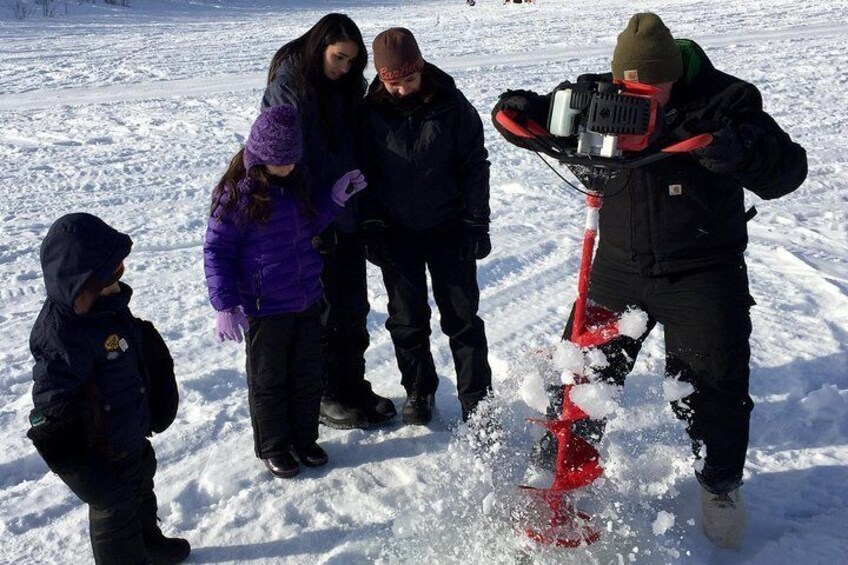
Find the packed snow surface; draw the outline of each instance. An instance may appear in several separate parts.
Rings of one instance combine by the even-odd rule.
[[[0,1],[0,343],[0,561],[7,563],[69,563],[90,560],[86,510],[44,465],[25,436],[31,389],[31,360],[26,339],[44,298],[37,249],[52,220],[69,211],[91,211],[132,236],[135,244],[124,279],[135,288],[133,311],[160,327],[176,359],[182,405],[173,427],[153,439],[159,461],[156,489],[164,531],[192,541],[192,563],[561,563],[828,564],[843,563],[848,552],[848,165],[845,148],[848,100],[845,92],[847,1],[841,0],[594,1],[541,0],[523,5],[481,0],[472,8],[461,0],[403,1],[132,0],[129,8],[68,1],[68,14],[15,20],[12,0]],[[242,347],[217,343],[202,270],[201,249],[212,186],[242,142],[257,111],[268,63],[276,48],[303,32],[328,11],[344,11],[357,21],[368,44],[380,30],[400,24],[415,31],[425,58],[450,72],[484,119],[492,169],[492,255],[480,263],[481,314],[487,325],[496,396],[481,416],[500,421],[499,428],[460,424],[451,356],[434,314],[433,351],[442,383],[437,395],[438,418],[428,427],[387,426],[369,431],[320,429],[331,464],[288,481],[274,480],[253,455]],[[616,397],[594,394],[598,406],[612,409],[601,451],[606,473],[576,501],[603,529],[598,544],[571,550],[535,545],[521,533],[544,519],[540,508],[517,491],[515,484],[550,485],[551,475],[527,468],[529,448],[542,431],[524,422],[545,409],[545,387],[563,374],[552,358],[574,295],[584,213],[582,196],[567,189],[534,154],[507,145],[490,126],[489,113],[499,94],[510,87],[546,91],[564,79],[607,68],[615,37],[634,10],[658,11],[675,35],[699,40],[719,68],[754,82],[762,91],[766,108],[809,153],[809,178],[797,192],[776,202],[747,198],[760,212],[749,225],[748,267],[754,299],[751,390],[755,401],[744,489],[751,527],[739,551],[716,550],[703,536],[689,441],[667,403],[687,393],[674,385],[663,387],[664,362],[661,327],[650,336],[622,393]],[[404,396],[385,324],[387,299],[378,272],[370,266],[368,379],[400,406]]]

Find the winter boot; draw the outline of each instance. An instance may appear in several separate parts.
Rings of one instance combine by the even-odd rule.
[[[341,402],[327,397],[322,397],[320,405],[319,419],[320,423],[332,428],[339,429],[367,428],[369,424],[369,419],[366,410],[357,406],[345,404]]]
[[[398,414],[393,402],[389,399],[376,394],[369,389],[363,396],[361,403],[361,407],[366,413],[367,419],[370,424],[381,424],[389,421]]]
[[[434,407],[434,394],[411,393],[408,397],[402,408],[402,417],[404,424],[411,425],[427,425],[432,419]]]
[[[160,534],[160,536],[149,541],[145,538],[145,547],[150,565],[172,565],[180,563],[187,559],[191,551],[190,543],[186,540],[181,538],[168,538]]]
[[[327,454],[324,449],[320,447],[316,442],[302,449],[295,449],[294,452],[297,457],[303,465],[310,467],[319,467],[328,463],[329,459]]]
[[[278,457],[274,457],[262,459],[263,462],[270,472],[277,478],[291,478],[297,475],[300,471],[300,467],[297,461],[290,452]]]
[[[723,494],[713,494],[702,487],[701,495],[703,518],[703,528],[706,535],[715,546],[722,548],[735,548],[739,546],[746,529],[746,514],[743,499],[739,488]]]

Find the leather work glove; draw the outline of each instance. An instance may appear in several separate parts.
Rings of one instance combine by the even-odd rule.
[[[344,207],[347,201],[355,194],[367,187],[367,183],[364,176],[360,170],[356,169],[346,173],[335,182],[331,190],[331,196],[333,201],[340,207]]]
[[[246,332],[249,328],[249,323],[241,305],[228,310],[217,312],[216,327],[218,337],[221,342],[226,340],[235,341],[240,344],[243,340],[243,331]]]
[[[750,146],[742,136],[732,127],[727,125],[712,133],[713,141],[705,147],[694,151],[693,154],[702,166],[714,173],[721,174],[727,174],[739,171],[747,161],[750,155]]]
[[[361,227],[366,259],[376,266],[382,268],[391,264],[390,253],[388,247],[387,230],[388,232],[388,224],[381,220],[367,220],[362,223]]]
[[[488,223],[482,223],[469,220],[462,221],[460,249],[460,260],[465,261],[473,261],[483,259],[489,255],[492,248],[489,233],[489,227]]]

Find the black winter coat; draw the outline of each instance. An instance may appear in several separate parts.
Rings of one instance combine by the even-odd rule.
[[[490,215],[489,200],[489,162],[484,143],[482,122],[476,110],[457,88],[453,78],[428,62],[422,72],[422,91],[407,101],[393,100],[377,78],[370,86],[363,117],[362,130],[363,166],[370,186],[363,194],[363,219],[380,219],[407,229],[424,230],[458,219],[466,219],[476,224],[488,224]]]
[[[744,135],[748,157],[733,174],[716,174],[703,167],[694,155],[673,156],[641,168],[621,171],[605,186],[603,206],[600,213],[600,237],[597,256],[628,265],[645,276],[660,276],[722,263],[741,255],[748,244],[743,189],[747,188],[764,199],[778,198],[797,189],[805,179],[807,171],[806,152],[787,135],[763,109],[761,95],[755,86],[715,69],[700,47],[690,40],[677,40],[683,55],[686,74],[675,85],[665,112],[664,131],[654,145],[664,146],[700,133],[717,131],[726,124]],[[547,112],[548,97],[539,97],[531,111],[537,119]]]
[[[354,146],[355,109],[345,95],[344,84],[340,81],[323,80],[317,89],[297,80],[296,59],[292,56],[282,62],[272,82],[267,86],[262,99],[262,110],[285,103],[298,109],[304,135],[304,162],[310,186],[314,190],[328,193],[335,181],[345,173],[357,168]],[[357,203],[358,197],[353,197],[335,219],[334,226],[347,234],[356,230],[358,221]],[[342,80],[354,80],[350,77]]]
[[[133,317],[128,307],[133,290],[121,283],[121,293],[98,298],[89,313],[80,316],[73,311],[73,302],[91,275],[106,280],[129,252],[131,244],[129,237],[114,230],[102,222],[94,223],[89,221],[93,216],[74,213],[55,223],[42,246],[42,264],[48,296],[31,332],[30,349],[35,359],[33,401],[39,418],[46,419],[46,425],[30,436],[51,466],[65,462],[50,458],[50,444],[65,443],[54,447],[62,448],[66,455],[83,458],[89,454],[78,451],[95,449],[108,459],[139,450],[151,424],[147,397],[148,377],[143,365],[140,321]]]

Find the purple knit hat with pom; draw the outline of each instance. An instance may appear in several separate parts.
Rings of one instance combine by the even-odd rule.
[[[288,165],[298,163],[302,157],[303,149],[302,131],[297,111],[290,105],[280,105],[268,109],[262,112],[252,126],[245,148],[243,161],[245,166],[248,170],[257,165]]]

